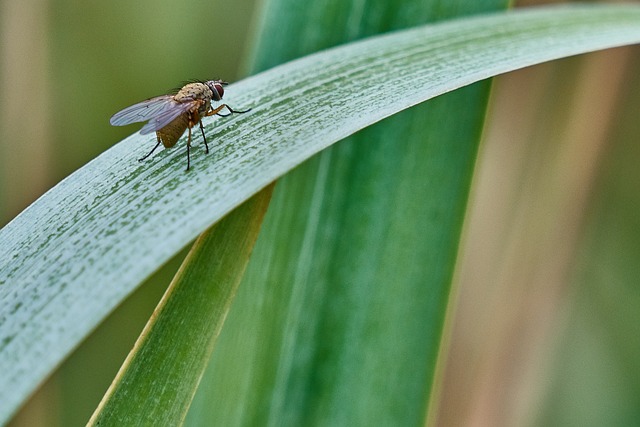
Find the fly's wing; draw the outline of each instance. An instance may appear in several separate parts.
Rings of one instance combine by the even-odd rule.
[[[137,122],[141,122],[153,119],[168,109],[171,109],[172,105],[176,103],[171,95],[165,95],[153,98],[152,98],[130,106],[118,112],[111,117],[110,124],[116,126],[122,126]]]
[[[148,134],[163,128],[179,116],[189,111],[198,105],[197,101],[193,101],[184,103],[175,102],[177,101],[171,99],[171,103],[169,104],[157,114],[146,124],[140,129],[140,134]]]

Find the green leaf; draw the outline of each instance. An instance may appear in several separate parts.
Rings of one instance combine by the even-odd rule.
[[[429,101],[361,131],[316,156],[280,180],[256,249],[211,363],[188,414],[186,425],[424,425],[435,369],[468,190],[485,113],[490,85],[488,80]],[[296,8],[297,0],[269,0],[254,67],[262,69],[331,44],[402,26],[408,27],[461,14],[507,7],[502,0],[433,0],[367,1],[364,9],[358,0],[326,0],[307,8]],[[387,83],[380,83],[380,93],[388,89]]]
[[[350,134],[410,106],[490,76],[561,57],[640,41],[640,7],[626,5],[549,8],[463,19],[374,38],[316,54],[264,72],[229,87],[227,101],[234,107],[253,107],[252,113],[232,118],[207,121],[207,136],[219,144],[208,157],[194,149],[191,172],[185,174],[183,149],[159,153],[141,165],[135,161],[153,145],[153,136],[132,135],[58,184],[0,231],[0,373],[0,422],[6,420],[55,366],[133,289],[175,253],[249,197],[314,154]],[[380,91],[381,83],[390,90]]]
[[[202,368],[210,358],[215,340],[221,329],[254,245],[271,196],[272,185],[252,198],[198,238],[178,273],[130,354],[89,424],[94,425],[152,425],[163,419],[163,425],[181,425],[201,376]]]

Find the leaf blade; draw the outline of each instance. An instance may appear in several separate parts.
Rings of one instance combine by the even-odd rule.
[[[205,366],[210,357],[216,338],[219,334],[247,263],[270,199],[273,184],[250,199],[198,238],[127,359],[90,421],[88,425],[151,425],[162,419],[166,425],[181,425]]]

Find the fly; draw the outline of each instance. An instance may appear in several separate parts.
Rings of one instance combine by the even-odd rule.
[[[148,134],[156,131],[157,143],[148,154],[138,160],[141,162],[148,158],[162,143],[166,149],[173,147],[186,130],[188,130],[187,151],[187,172],[190,166],[191,128],[199,123],[205,145],[207,155],[209,150],[201,118],[216,115],[225,117],[235,113],[245,113],[251,110],[236,111],[226,104],[213,108],[211,104],[212,101],[221,101],[224,93],[223,87],[229,83],[221,80],[211,80],[204,82],[196,82],[185,85],[175,95],[164,95],[149,99],[125,108],[112,116],[110,120],[111,125],[118,126],[128,125],[132,123],[148,121],[140,130],[140,134]],[[229,110],[228,114],[219,113],[225,108]]]

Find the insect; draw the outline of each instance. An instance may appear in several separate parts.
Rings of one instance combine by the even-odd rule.
[[[165,95],[152,98],[130,106],[114,114],[110,120],[111,125],[120,126],[138,122],[149,121],[140,130],[140,134],[148,134],[155,131],[157,138],[157,144],[148,154],[137,161],[145,161],[162,143],[166,149],[173,147],[186,130],[188,130],[187,149],[187,172],[190,166],[191,128],[198,123],[202,132],[207,154],[209,150],[202,122],[202,117],[217,115],[223,117],[236,113],[245,113],[251,110],[238,111],[225,104],[213,108],[211,104],[212,101],[221,101],[224,93],[223,86],[229,84],[222,80],[211,80],[203,82],[195,82],[187,84],[174,94]],[[228,114],[219,113],[225,108],[229,110]]]

